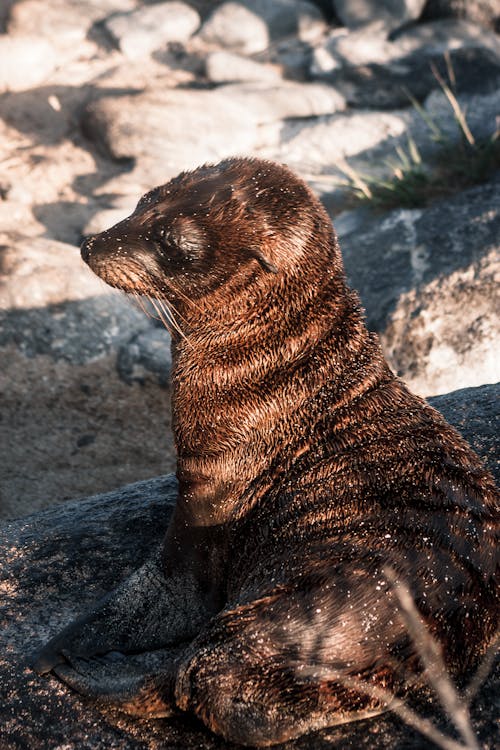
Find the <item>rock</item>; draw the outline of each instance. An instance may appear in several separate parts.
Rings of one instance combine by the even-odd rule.
[[[269,35],[268,28],[265,22],[257,13],[253,12],[243,4],[236,2],[226,2],[216,8],[203,25],[200,32],[200,37],[207,43],[213,44],[243,54],[249,55],[263,51],[269,46]]]
[[[6,33],[7,21],[8,21],[12,6],[16,0],[4,0],[4,2],[0,8],[0,34]]]
[[[355,28],[372,22],[376,20],[383,20],[388,30],[393,30],[405,24],[418,19],[425,5],[425,0],[334,0],[334,7],[337,16],[342,23],[349,28]]]
[[[162,386],[169,385],[172,361],[170,347],[170,335],[160,323],[157,327],[148,329],[139,333],[120,347],[117,363],[118,372],[125,382],[131,383],[136,382],[143,384],[148,378]]]
[[[352,284],[359,292],[367,313],[368,327],[380,332],[383,349],[392,366],[414,391],[426,396],[465,386],[472,386],[500,379],[499,361],[496,355],[500,347],[495,292],[500,276],[498,257],[500,230],[500,211],[498,200],[500,176],[489,183],[469,189],[423,210],[396,210],[383,217],[367,219],[364,228],[352,221],[352,231],[340,237],[346,269]]]
[[[327,80],[344,95],[348,103],[353,107],[380,109],[395,109],[410,105],[409,94],[421,102],[434,89],[440,88],[440,84],[433,71],[435,67],[442,80],[448,82],[447,63],[441,54],[427,54],[426,50],[419,50],[387,65],[373,63],[351,68],[344,67],[322,75],[321,80]],[[487,94],[497,90],[500,83],[500,59],[493,51],[476,47],[468,47],[449,51],[449,58],[456,82],[456,90],[461,94]]]
[[[1,467],[0,478],[0,519],[26,514],[53,502],[109,489],[117,484],[157,474],[173,468],[173,449],[167,426],[170,412],[168,393],[158,387],[159,382],[165,385],[166,377],[159,365],[160,353],[155,356],[156,324],[121,294],[111,292],[80,260],[78,248],[44,238],[21,237],[2,238],[0,252],[0,389],[2,396],[0,440]],[[136,340],[142,345],[142,359],[137,361],[144,374],[141,384],[123,371],[121,355]]]
[[[142,312],[135,309],[125,296],[110,292],[94,274],[80,261],[78,248],[44,239],[26,239],[25,244],[9,247],[3,247],[1,251],[0,300],[0,348],[15,342],[18,350],[28,357],[47,355],[56,360],[62,359],[73,364],[92,362],[130,341],[135,341],[136,336],[153,326]],[[149,349],[154,349],[154,335]]]
[[[18,34],[29,34],[47,39],[58,53],[69,46],[77,51],[85,39],[93,23],[111,13],[132,10],[135,6],[134,0],[81,0],[77,2],[70,0],[22,0],[13,6],[8,24],[8,32]]]
[[[2,724],[2,747],[9,750],[56,748],[98,750],[113,748],[124,750],[154,750],[159,747],[181,747],[187,750],[213,750],[230,746],[211,735],[198,723],[181,716],[174,719],[140,720],[109,710],[100,710],[94,702],[83,699],[52,677],[38,677],[29,666],[32,653],[76,616],[90,607],[93,602],[143,563],[159,545],[173,509],[176,495],[176,480],[171,476],[143,481],[106,494],[56,506],[35,515],[0,527],[0,720]],[[311,734],[285,746],[291,750],[331,750],[355,747],[361,750],[384,750],[391,747],[403,747],[409,750],[432,750],[429,742],[387,712],[373,719],[342,725]],[[466,437],[500,476],[494,454],[500,432],[495,407],[498,402],[498,387],[488,386],[456,392],[431,401]],[[482,687],[472,711],[472,721],[482,747],[493,747],[496,731],[494,711],[498,671]],[[437,700],[414,702],[416,710],[429,717],[449,735],[450,730],[436,708]]]
[[[80,259],[78,248],[38,237],[1,249],[0,301],[0,349],[14,343],[24,356],[31,357],[43,355],[75,364],[90,362],[107,355],[121,344],[151,325],[142,312],[135,309],[126,297],[118,293],[111,293]]]
[[[131,201],[127,207],[106,209],[97,212],[92,217],[85,225],[82,232],[83,236],[86,236],[99,233],[107,229],[126,218],[134,210],[137,200],[135,202]],[[141,196],[137,193],[137,199]]]
[[[70,300],[82,300],[95,295],[102,294],[103,288],[101,282],[85,266],[76,247],[42,238],[38,238],[2,246],[1,252],[0,299],[0,307],[1,311],[12,310],[19,310],[58,304]]]
[[[87,108],[83,122],[84,131],[92,140],[101,145],[113,159],[121,160],[134,158],[151,185],[162,183],[183,169],[193,168],[206,161],[214,161],[238,153],[256,153],[259,148],[278,144],[284,118],[305,118],[333,112],[344,107],[344,99],[328,86],[290,82],[283,82],[278,85],[260,84],[237,84],[224,86],[212,91],[178,89],[150,91],[134,96],[101,98]]]
[[[321,77],[346,66],[356,66],[374,63],[385,63],[402,54],[399,45],[387,38],[387,30],[383,21],[376,21],[351,31],[344,27],[333,29],[322,43],[316,45],[313,51],[311,69],[311,74],[315,77]]]
[[[397,35],[387,36],[387,31],[383,21],[376,21],[366,26],[350,31],[344,28],[334,28],[323,42],[314,46],[311,73],[315,78],[344,67],[377,64],[381,65],[396,64],[398,60],[412,54],[420,54],[426,58],[432,55],[441,55],[450,50],[468,47],[480,47],[489,49],[500,56],[500,41],[498,36],[466,21],[447,19],[435,21],[403,28]]]
[[[307,81],[311,80],[310,70],[314,45],[308,42],[303,42],[296,35],[276,41],[270,51],[269,57],[272,62],[280,66],[284,75],[288,80]]]
[[[427,0],[422,16],[425,19],[431,19],[447,17],[462,18],[466,18],[477,24],[498,30],[500,29],[500,11],[497,0]]]
[[[459,383],[470,386],[496,381],[500,375],[498,353],[500,342],[497,313],[500,266],[498,245],[495,249],[467,268],[456,270],[448,276],[438,278],[418,289],[409,291],[401,296],[382,337],[383,347],[394,369],[401,373],[412,389],[421,394],[444,393]]]
[[[209,81],[216,83],[224,83],[240,81],[254,81],[275,82],[281,80],[281,74],[277,66],[263,64],[233,53],[221,50],[209,54],[206,59],[206,75]]]
[[[200,24],[200,18],[197,12],[186,3],[173,0],[169,2],[164,2],[148,6],[144,6],[132,12],[114,14],[105,21],[105,26],[124,54],[131,59],[139,59],[150,54],[170,42],[186,42],[198,28]]]
[[[404,54],[414,51],[420,48],[439,53],[443,53],[447,50],[457,49],[465,47],[479,47],[486,48],[500,56],[500,40],[497,34],[480,27],[471,21],[456,19],[440,19],[403,28],[395,35],[391,36],[394,46],[400,48]]]
[[[22,91],[41,84],[52,72],[56,65],[56,58],[53,48],[46,40],[30,36],[15,36],[1,35],[0,40],[0,93],[7,91]]]
[[[324,16],[317,6],[307,0],[241,0],[243,5],[263,19],[268,27],[270,36],[273,40],[296,35],[302,41],[312,41],[318,38],[327,28]]]
[[[500,483],[500,464],[499,457],[500,441],[498,397],[500,389],[500,384],[492,384],[473,388],[466,388],[428,399],[430,404],[444,415],[447,420],[457,429],[472,446],[495,477],[497,483]]]
[[[500,109],[500,89],[497,89],[490,94],[482,95],[458,95],[457,99],[460,109],[465,115],[466,121],[476,140],[485,140],[491,138],[496,131],[497,116]],[[460,134],[456,121],[445,93],[441,90],[435,90],[425,100],[424,109],[439,129],[444,145],[457,141]],[[416,137],[421,139],[422,133]],[[416,121],[415,125],[422,125]]]
[[[385,158],[395,155],[394,146],[404,142],[409,125],[413,122],[412,112],[404,111],[388,112],[378,111],[368,112],[347,111],[309,121],[286,121],[281,133],[281,144],[271,152],[274,159],[285,162],[309,181],[334,215],[340,211],[346,196],[344,170],[346,160],[363,174],[379,174],[375,170],[385,168]]]
[[[451,149],[461,138],[455,115],[443,91],[435,90],[425,101],[424,110],[430,117],[439,135],[438,143],[433,130],[414,107],[391,111],[347,111],[309,121],[287,121],[281,131],[281,144],[270,153],[273,159],[284,161],[309,181],[334,217],[344,208],[352,189],[346,189],[346,184],[352,184],[353,175],[383,180],[394,177],[394,165],[402,163],[396,149],[401,149],[409,155],[409,137],[416,144],[424,166],[433,168],[437,153],[445,146]],[[466,114],[469,127],[477,140],[490,138],[496,130],[496,118],[500,109],[500,88],[487,96],[458,96],[459,105]]]

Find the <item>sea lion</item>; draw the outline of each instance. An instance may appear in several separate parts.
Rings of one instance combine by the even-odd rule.
[[[347,285],[337,240],[327,213],[306,184],[285,167],[257,159],[230,159],[183,174],[143,196],[129,218],[84,242],[81,255],[93,271],[114,288],[155,299],[160,312],[168,307],[172,329],[172,405],[179,495],[161,552],[82,618],[68,626],[39,652],[35,666],[41,673],[52,670],[80,692],[112,702],[139,716],[166,716],[179,711],[193,712],[214,732],[243,745],[267,746],[319,728],[378,713],[386,707],[360,686],[369,683],[401,695],[422,671],[417,647],[410,637],[390,575],[408,584],[426,627],[441,643],[446,664],[453,674],[462,674],[477,662],[498,623],[495,544],[498,500],[493,481],[473,451],[439,413],[410,392],[385,362],[376,335],[367,331],[358,297]],[[125,666],[134,654],[161,649],[165,655],[135,673]]]

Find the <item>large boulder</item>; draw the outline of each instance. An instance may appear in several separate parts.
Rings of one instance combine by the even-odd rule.
[[[200,19],[198,13],[186,3],[175,0],[142,7],[132,12],[114,14],[106,20],[105,25],[107,30],[125,55],[133,59],[140,59],[171,42],[186,42],[200,25]]]
[[[175,502],[176,486],[174,478],[169,476],[138,483],[107,494],[56,506],[36,515],[0,527],[0,744],[3,750],[42,750],[46,748],[101,750],[156,750],[160,747],[212,750],[229,746],[189,717],[149,721],[134,719],[111,710],[101,711],[92,701],[84,700],[53,678],[38,677],[29,666],[32,653],[62,627],[141,564],[159,545]],[[327,750],[351,748],[383,750],[389,747],[403,747],[413,750],[431,748],[431,744],[388,712],[377,718],[336,727],[304,737],[285,746],[299,750]],[[457,392],[431,401],[465,436],[500,476],[494,457],[500,431],[494,409],[498,388],[487,386]],[[494,674],[483,687],[473,709],[473,724],[483,747],[493,748],[496,727],[493,709],[496,687]],[[415,707],[451,733],[434,701],[417,701]]]
[[[500,10],[497,0],[427,0],[422,16],[423,19],[447,18],[447,17],[458,18],[465,18],[489,28],[493,28],[498,31],[500,27]]]
[[[307,118],[343,110],[346,102],[335,90],[323,84],[303,84],[292,82],[283,82],[278,85],[252,83],[225,85],[213,91],[180,89],[148,90],[133,96],[112,96],[99,99],[88,106],[83,121],[84,133],[116,160],[135,159],[141,172],[148,175],[151,184],[163,183],[183,169],[196,167],[207,161],[216,161],[235,154],[252,153],[278,143],[283,122],[288,118]]]
[[[46,80],[57,64],[56,57],[52,47],[46,40],[27,35],[12,36],[0,35],[0,94],[6,91],[22,91],[39,85]]]
[[[500,79],[500,57],[491,50],[474,46],[465,46],[458,49],[452,49],[445,60],[442,54],[425,49],[419,49],[405,56],[384,64],[372,63],[354,67],[343,67],[319,77],[327,80],[339,91],[343,94],[350,105],[356,107],[378,109],[394,109],[410,105],[410,96],[419,101],[424,100],[432,90],[441,88],[441,81],[447,81],[449,65],[453,71],[457,91],[461,94],[489,94],[498,90]]]
[[[344,25],[350,28],[355,28],[370,23],[381,18],[389,30],[396,29],[405,24],[418,19],[425,5],[425,0],[334,0],[334,7],[337,16]]]
[[[463,386],[472,386],[499,380],[500,374],[497,352],[500,346],[496,305],[500,227],[500,209],[499,204],[500,174],[491,182],[469,189],[422,210],[397,210],[380,217],[364,213],[341,217],[338,226],[346,269],[353,286],[358,290],[366,310],[369,327],[381,334],[383,348],[392,366],[414,390],[425,396],[441,393]]]
[[[374,64],[396,66],[399,60],[414,55],[420,55],[424,61],[432,55],[442,55],[449,51],[473,47],[488,49],[500,55],[500,40],[496,34],[465,20],[447,19],[440,19],[429,23],[413,25],[404,28],[396,35],[387,36],[387,31],[382,21],[377,21],[357,29],[334,28],[313,49],[313,62],[311,72],[313,76],[321,76],[339,69]]]

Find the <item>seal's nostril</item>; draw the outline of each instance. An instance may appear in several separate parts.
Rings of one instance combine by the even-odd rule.
[[[80,249],[82,259],[87,262],[91,254],[93,245],[94,239],[93,237],[87,237],[83,242]]]

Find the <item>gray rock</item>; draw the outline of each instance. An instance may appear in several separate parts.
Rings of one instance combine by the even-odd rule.
[[[170,374],[172,362],[170,347],[170,336],[164,327],[153,327],[141,332],[120,347],[118,354],[117,364],[118,372],[125,382],[131,383],[136,382],[142,385],[148,379],[162,386],[167,386],[170,381]]]
[[[466,18],[478,24],[499,30],[500,20],[500,12],[498,0],[427,0],[423,14],[423,18],[441,18],[445,17]]]
[[[286,163],[310,182],[314,189],[334,215],[342,209],[346,199],[346,163],[350,164],[363,175],[384,176],[389,170],[385,160],[390,156],[394,156],[396,145],[406,145],[406,135],[408,128],[418,119],[408,110],[395,112],[373,111],[348,111],[307,121],[303,120],[287,121],[282,128],[280,145],[272,151],[272,158]]]
[[[80,260],[78,248],[46,239],[17,236],[0,238],[0,456],[0,518],[10,518],[29,513],[50,503],[109,489],[119,484],[165,472],[174,466],[172,444],[168,429],[169,411],[168,393],[157,386],[166,382],[166,375],[160,364],[161,347],[155,347],[156,338],[167,335],[155,328],[155,323],[121,294],[111,292]],[[142,368],[143,377],[140,381],[122,368],[122,356],[131,341],[141,343],[141,359],[133,363]],[[163,356],[169,368],[168,346],[163,345]],[[0,729],[0,745],[3,749],[3,735]]]
[[[253,54],[265,50],[269,45],[269,34],[267,25],[261,17],[241,3],[235,2],[226,2],[216,8],[203,25],[200,32],[200,36],[203,41],[243,54]]]
[[[56,67],[56,58],[53,47],[46,40],[29,35],[15,36],[1,35],[0,40],[0,93],[7,91],[21,91],[29,89],[42,83]]]
[[[344,219],[344,229],[349,232],[341,237],[345,266],[352,284],[359,292],[366,310],[369,327],[381,333],[382,346],[391,364],[413,390],[423,395],[442,393],[453,388],[497,381],[500,377],[499,359],[498,302],[496,294],[500,270],[499,265],[500,210],[499,206],[500,176],[491,182],[465,191],[424,210],[399,210],[382,217],[368,219],[365,213],[359,222],[351,221],[351,232]]]
[[[344,67],[376,64],[383,65],[392,64],[413,53],[421,54],[425,57],[432,55],[441,55],[450,50],[468,47],[479,47],[486,48],[500,55],[500,41],[497,35],[465,20],[444,19],[403,28],[397,36],[388,37],[384,21],[376,21],[366,26],[350,31],[345,28],[334,28],[325,39],[314,46],[311,73],[314,77],[335,71]]]
[[[349,28],[356,28],[362,25],[381,19],[389,30],[398,28],[404,24],[418,19],[425,5],[425,0],[334,0],[334,7],[337,16],[343,24]]]
[[[99,710],[95,703],[81,699],[55,679],[38,677],[30,668],[30,655],[66,624],[143,563],[150,553],[159,545],[175,503],[176,487],[175,479],[171,476],[140,482],[106,494],[56,506],[36,515],[0,527],[0,715],[3,749],[8,750],[43,750],[47,748],[102,750],[154,750],[160,747],[181,747],[187,750],[213,750],[230,746],[209,734],[200,724],[184,718],[144,721],[125,716],[111,710]],[[343,725],[309,735],[283,746],[295,750],[331,750],[357,747],[361,750],[384,750],[390,747],[404,747],[410,750],[431,750],[431,744],[399,721],[389,712],[374,719]],[[500,477],[494,454],[500,432],[495,407],[498,402],[498,386],[456,392],[432,401],[475,447]],[[482,688],[471,714],[482,747],[493,747],[496,730],[494,711],[497,674],[493,674]],[[449,733],[433,699],[426,703],[417,701],[413,706]]]
[[[488,468],[494,476],[497,483],[500,483],[500,419],[499,400],[500,384],[490,384],[472,388],[465,388],[428,399],[430,404],[441,412],[445,417],[464,437],[481,457]]]
[[[207,55],[205,65],[205,72],[208,80],[214,83],[224,83],[240,81],[254,81],[275,82],[281,80],[281,73],[278,67],[257,62],[242,56],[226,51],[220,50]]]
[[[307,0],[242,0],[242,4],[263,19],[267,25],[270,36],[273,40],[293,35],[297,35],[301,41],[310,41],[316,39],[328,28],[323,15],[319,9],[314,3]]]
[[[344,210],[350,191],[345,185],[352,185],[353,175],[384,180],[393,177],[395,164],[401,164],[396,148],[402,149],[408,156],[409,150],[408,138],[412,138],[418,149],[424,166],[433,167],[437,153],[447,144],[451,148],[460,141],[461,135],[451,106],[443,92],[436,90],[425,101],[424,108],[439,132],[441,142],[437,142],[434,133],[414,107],[391,111],[347,111],[309,121],[287,121],[282,129],[280,146],[272,150],[272,157],[288,164],[310,182],[333,216]],[[458,96],[461,110],[466,113],[469,126],[476,139],[489,139],[496,130],[496,118],[500,109],[500,88],[490,95]]]
[[[238,153],[255,154],[259,149],[278,145],[285,118],[306,118],[341,110],[345,105],[343,98],[328,86],[283,81],[280,85],[238,84],[224,86],[212,91],[174,90],[147,91],[136,96],[102,98],[89,106],[84,117],[83,126],[86,134],[103,148],[114,159],[120,160],[134,158],[150,184],[159,184],[186,168],[193,168],[206,161],[214,161]]]
[[[498,285],[500,278],[500,258],[498,243],[496,248],[467,267],[461,268],[446,276],[442,275],[430,282],[401,295],[382,336],[382,345],[394,369],[401,373],[412,389],[421,394],[444,393],[459,383],[470,386],[496,381],[500,377],[498,316],[499,308]],[[433,253],[433,249],[428,246],[421,246],[421,260],[428,262],[427,252]],[[497,219],[497,233],[500,226]]]
[[[142,7],[132,12],[114,14],[106,20],[105,26],[124,54],[131,59],[139,59],[150,54],[170,42],[186,42],[198,28],[200,24],[200,18],[198,14],[192,7],[185,3],[176,0],[165,2]]]
[[[376,63],[384,64],[396,57],[402,56],[401,45],[389,39],[387,35],[387,30],[383,21],[379,20],[363,26],[357,29],[351,30],[344,27],[334,28],[322,42],[315,45],[312,56],[311,67],[311,76],[320,77],[347,66],[355,66]]]
[[[397,34],[390,37],[396,47],[398,46],[407,53],[420,48],[430,49],[436,53],[443,53],[447,50],[456,49],[464,47],[483,47],[500,54],[500,40],[497,34],[487,30],[470,21],[463,19],[444,18],[432,21],[423,22],[401,29]]]
[[[26,240],[1,249],[0,300],[0,350],[14,343],[21,353],[28,357],[43,355],[75,364],[90,362],[108,354],[136,334],[151,325],[143,313],[135,309],[123,294],[111,293],[90,271],[82,262],[76,247],[40,238]]]
[[[426,98],[433,89],[440,89],[440,84],[433,71],[433,66],[442,79],[448,83],[447,64],[441,54],[430,53],[424,48],[384,65],[372,63],[350,68],[345,67],[319,76],[321,80],[327,80],[344,95],[349,104],[354,107],[380,109],[395,109],[410,105],[409,95],[420,101]],[[492,51],[478,47],[466,47],[449,51],[449,56],[456,83],[456,90],[461,94],[487,94],[498,90],[500,82],[500,58]]]

